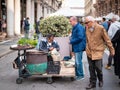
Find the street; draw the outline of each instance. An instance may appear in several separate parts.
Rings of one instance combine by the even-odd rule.
[[[70,55],[70,44],[72,45],[71,51],[75,50],[76,49],[80,47],[76,45],[75,44],[75,49],[73,49],[74,43],[80,45],[79,42],[80,40],[80,44],[83,41],[81,37],[81,36],[85,38],[84,40],[87,39],[88,46],[90,49],[90,53],[93,53],[95,51],[102,51],[102,46],[104,48],[103,42],[105,41],[109,43],[108,39],[107,34],[103,28],[99,25],[102,25],[107,31],[111,41],[113,41],[113,37],[116,36],[116,31],[118,31],[118,27],[120,30],[120,0],[75,0],[77,1],[71,0],[0,0],[0,90],[86,90],[86,86],[88,86],[89,82],[89,67],[86,55],[86,52],[83,53],[83,59],[82,57],[84,72],[85,76],[83,80],[74,80],[72,81],[70,77],[53,77],[53,81],[55,81],[51,84],[47,84],[47,79],[49,78],[44,75],[36,75],[38,76],[33,75],[27,78],[23,78],[23,80],[22,84],[17,84],[15,80],[19,78],[19,69],[14,69],[13,66],[13,62],[19,54],[17,50],[11,50],[10,47],[12,45],[17,44],[18,40],[23,37],[29,38],[31,39],[39,37],[39,41],[40,43],[38,46],[41,44],[41,40],[49,34],[55,34],[52,36],[58,37],[62,37],[62,39],[58,39],[63,47],[60,47],[60,53],[62,58],[67,55],[64,54]],[[96,84],[96,88],[95,88],[91,90],[120,90],[120,79],[115,75],[114,70],[114,66],[112,65],[110,70],[105,69],[106,63],[107,65],[109,52],[106,48],[104,55],[103,56],[103,87],[99,87],[98,82],[98,80]],[[27,45],[25,49],[23,49],[24,54],[20,54],[24,56],[26,55],[26,51],[29,45],[28,40],[23,41],[18,45]],[[46,40],[48,44],[45,46],[50,47],[50,49],[46,48],[49,50],[54,50],[55,46],[51,48],[52,42],[49,42]],[[22,73],[27,73],[23,67],[24,66],[18,68],[22,68]],[[31,40],[31,46],[36,44]],[[86,31],[86,35],[83,35],[82,31]],[[27,57],[24,57],[24,60],[19,58],[19,60],[21,60],[25,61]],[[70,71],[72,71],[71,67],[69,71],[64,69],[65,72]],[[64,38],[65,37],[69,38],[67,42]],[[99,55],[101,53],[97,54],[95,52],[95,56]],[[46,67],[47,69],[47,59],[46,57]],[[76,16],[72,19],[71,20],[71,16]],[[113,46],[106,43],[109,47]],[[117,46],[119,46],[117,39]],[[70,43],[67,45],[64,41],[68,43]],[[92,18],[88,18],[89,15]],[[89,43],[89,39],[91,44],[91,46]],[[65,47],[66,51],[62,51],[64,50]],[[82,30],[85,28],[87,30]],[[103,40],[98,40],[102,38]],[[36,55],[35,57],[34,61],[36,59]],[[42,69],[40,67],[38,70]],[[82,24],[82,25],[79,25],[79,23]],[[96,23],[101,24],[97,25]],[[80,39],[79,40],[79,35],[80,35]],[[98,47],[101,48],[101,49],[98,49]],[[91,54],[90,56],[94,57]],[[73,36],[75,36],[75,40],[74,38]],[[38,60],[39,62],[39,58],[38,56]],[[84,28],[82,27],[83,24]],[[83,50],[82,48],[80,51]],[[30,49],[34,47],[29,48]],[[80,48],[82,47],[81,45]],[[92,49],[97,49],[95,50]],[[119,62],[119,57],[118,60]],[[33,60],[32,58],[31,61]],[[38,66],[38,61],[37,64]],[[36,71],[36,66],[35,69]]]
[[[0,73],[1,71],[0,76],[0,90],[86,90],[85,88],[88,84],[89,78],[88,65],[85,53],[84,52],[83,59],[85,75],[85,79],[84,80],[76,81],[71,81],[70,78],[64,77],[54,78],[55,83],[54,81],[52,84],[47,84],[46,82],[47,78],[43,77],[45,78],[31,76],[30,78],[24,79],[22,84],[16,84],[16,80],[18,77],[18,71],[17,69],[13,69],[12,67],[12,63],[15,58],[16,58],[17,54],[16,50],[15,52],[12,52],[0,58]],[[114,75],[114,71],[113,66],[111,70],[107,70],[103,68],[104,78],[104,84],[102,88],[99,88],[97,84],[97,86],[96,89],[93,90],[119,90],[120,88],[120,86],[118,84],[119,81],[117,76]],[[107,56],[109,55],[105,54],[104,57],[103,67],[104,65],[105,67],[105,63],[107,62]]]

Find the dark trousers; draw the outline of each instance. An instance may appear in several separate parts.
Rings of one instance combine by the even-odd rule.
[[[91,58],[87,57],[88,59],[89,68],[90,76],[90,83],[96,85],[97,77],[99,81],[103,81],[103,77],[102,68],[102,59],[98,60],[92,60]]]

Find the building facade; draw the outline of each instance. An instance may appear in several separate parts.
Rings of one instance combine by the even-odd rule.
[[[113,12],[115,14],[116,14],[120,16],[120,0],[97,0],[95,4],[94,5],[94,6],[96,10],[96,16],[99,17],[105,16],[110,13]]]
[[[94,7],[93,6],[96,2],[96,0],[85,0],[85,16],[91,16],[96,17],[96,12]]]
[[[15,35],[20,35],[21,33],[21,20],[22,20],[27,17],[31,18],[30,19],[31,30],[35,29],[34,28],[33,26],[36,21],[39,20],[40,17],[46,17],[47,15],[48,14],[49,14],[56,11],[56,10],[60,8],[62,1],[60,0],[0,0],[0,20],[4,20],[2,19],[6,20],[7,26],[6,33],[7,31],[7,36],[10,37],[14,36]]]

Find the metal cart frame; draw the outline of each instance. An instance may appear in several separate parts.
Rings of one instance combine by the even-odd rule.
[[[16,80],[17,85],[18,84],[22,84],[23,80],[24,79],[29,77],[35,75],[42,77],[47,77],[47,81],[45,81],[49,84],[52,84],[53,82],[52,76],[53,77],[70,77],[71,81],[75,80],[75,68],[74,67],[68,68],[67,69],[64,65],[64,61],[59,62],[61,63],[61,69],[59,74],[46,74],[48,73],[42,74],[32,74],[29,72],[30,71],[26,69],[26,50],[32,49],[35,47],[24,47],[24,46],[20,48],[19,49],[17,45],[16,47],[10,47],[10,49],[15,50],[19,51],[18,52],[18,55],[16,61],[17,59],[18,65],[19,76]],[[20,51],[23,51],[23,54],[20,53]],[[25,58],[21,59],[22,55],[24,57]]]

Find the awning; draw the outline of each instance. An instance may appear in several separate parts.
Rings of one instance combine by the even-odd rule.
[[[58,16],[60,15],[67,16],[84,16],[84,12],[83,12],[80,10],[77,11],[72,9],[68,7],[63,7],[65,8],[60,8],[59,10],[54,13],[47,15],[50,16],[56,16],[54,15]]]
[[[112,19],[113,16],[115,16],[115,14],[111,12],[110,14],[109,12],[108,16],[107,14],[105,18],[110,19]]]
[[[117,15],[113,13],[110,13],[104,18],[108,19],[112,19],[114,16],[118,21],[120,18],[118,15]]]

